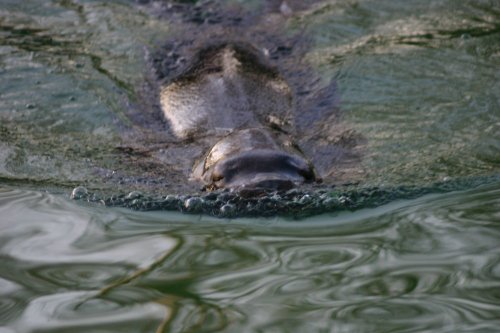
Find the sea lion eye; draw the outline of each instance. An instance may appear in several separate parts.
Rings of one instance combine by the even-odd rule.
[[[221,180],[225,177],[221,174],[215,173],[213,173],[211,178],[212,180],[212,181],[216,182]]]

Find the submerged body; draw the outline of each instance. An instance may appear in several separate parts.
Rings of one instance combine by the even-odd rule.
[[[357,181],[360,173],[358,136],[342,119],[336,82],[331,78],[319,76],[306,61],[311,46],[307,36],[300,33],[292,34],[286,28],[289,21],[295,14],[284,14],[280,8],[281,1],[275,0],[256,10],[248,10],[239,5],[227,6],[217,2],[177,3],[165,8],[164,14],[175,23],[169,37],[149,58],[153,75],[147,81],[140,100],[145,103],[135,117],[145,129],[142,137],[132,136],[133,140],[147,142],[148,148],[146,152],[130,148],[132,163],[140,164],[154,183],[160,177],[168,183],[162,188],[178,194],[199,191],[201,182],[205,189],[284,189],[322,181],[322,187]],[[298,1],[287,1],[288,6],[298,14],[309,7]]]
[[[292,89],[276,70],[266,64],[257,51],[249,46],[226,43],[203,49],[198,53],[190,67],[180,76],[162,88],[160,94],[161,108],[173,132],[178,138],[194,140],[207,136],[218,140],[193,167],[192,178],[202,181],[210,188],[245,188],[288,189],[302,183],[314,181],[316,177],[310,162],[296,147],[293,137]]]

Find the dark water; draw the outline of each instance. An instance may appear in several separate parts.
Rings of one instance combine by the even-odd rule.
[[[177,155],[160,155],[161,140],[129,118],[141,103],[139,93],[147,75],[147,54],[158,47],[176,27],[154,12],[158,1],[141,6],[132,1],[66,0],[0,0],[0,333],[23,332],[499,332],[500,322],[500,182],[494,180],[500,170],[500,2],[495,0],[347,1],[317,1],[313,6],[294,13],[285,23],[285,31],[303,31],[312,44],[304,59],[324,80],[335,79],[338,85],[342,127],[363,135],[364,145],[355,186],[420,187],[449,180],[488,179],[482,186],[387,203],[375,208],[316,215],[302,220],[281,217],[230,220],[168,212],[135,212],[68,200],[72,188],[81,185],[104,191],[156,190],[143,166],[118,148],[131,143],[127,134],[131,129],[142,134],[134,144],[145,151],[158,149],[156,157],[161,163],[180,163]],[[263,1],[223,1],[257,10]],[[158,179],[157,185],[166,190],[174,189],[167,179]]]

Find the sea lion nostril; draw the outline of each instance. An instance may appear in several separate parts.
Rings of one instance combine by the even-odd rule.
[[[291,189],[295,186],[294,182],[293,182],[289,180],[275,179],[272,179],[268,180],[264,180],[250,185],[245,187],[250,187],[258,189],[266,189],[282,191]]]

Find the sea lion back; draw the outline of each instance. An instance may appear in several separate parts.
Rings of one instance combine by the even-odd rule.
[[[163,113],[175,135],[180,138],[186,138],[191,136],[224,133],[237,129],[253,127],[262,127],[271,119],[279,119],[282,124],[289,124],[291,120],[291,90],[283,78],[279,76],[275,70],[263,64],[254,51],[244,47],[232,44],[228,44],[205,49],[199,52],[193,63],[184,74],[173,80],[162,88],[160,94],[160,102]]]

